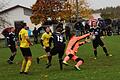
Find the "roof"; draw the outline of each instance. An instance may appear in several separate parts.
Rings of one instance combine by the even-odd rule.
[[[0,15],[2,13],[4,13],[11,10],[16,8],[19,7],[31,10],[31,8],[20,5],[15,5],[15,6],[8,8],[2,11],[0,11]]]

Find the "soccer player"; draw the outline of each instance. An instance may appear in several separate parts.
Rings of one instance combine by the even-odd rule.
[[[65,40],[66,42],[65,37],[63,31],[62,33],[63,29],[61,25],[58,25],[56,28],[56,32],[53,33],[53,40],[54,46],[51,50],[50,53],[51,55],[49,57],[49,62],[46,68],[49,68],[51,65],[52,56],[58,54],[59,62],[61,71],[63,69],[62,64],[63,59],[62,58],[64,54],[65,46]]]
[[[22,66],[20,72],[20,74],[24,74],[22,73],[27,74],[28,74],[29,67],[31,66],[32,60],[32,56],[30,48],[30,44],[31,46],[32,44],[29,39],[28,35],[28,31],[26,30],[27,28],[26,24],[24,22],[24,25],[22,29],[20,30],[19,35],[20,47],[22,54],[24,58],[23,63],[22,61]]]
[[[13,64],[13,61],[16,55],[17,50],[16,47],[16,40],[14,30],[15,32],[15,28],[11,28],[9,34],[8,32],[7,40],[8,46],[10,49],[12,53],[8,60],[6,61],[10,64]]]
[[[84,62],[84,60],[83,59],[76,56],[76,54],[78,50],[79,46],[80,46],[86,43],[88,41],[79,42],[80,40],[89,36],[90,36],[90,33],[86,34],[82,36],[75,36],[75,31],[73,31],[72,34],[72,36],[69,42],[68,43],[65,53],[66,53],[66,56],[63,61],[63,64],[68,65],[67,61],[71,59],[77,62],[77,63],[74,67],[78,70],[80,70],[79,66],[83,64]]]
[[[48,25],[45,29],[45,33],[43,33],[40,41],[42,46],[45,50],[47,54],[48,55],[44,55],[37,58],[37,62],[39,65],[39,60],[43,58],[47,58],[45,57],[49,58],[50,54],[50,52],[51,48],[50,50],[51,45],[51,41],[52,35],[51,30],[49,26]]]
[[[110,54],[108,54],[108,52],[103,42],[100,37],[101,31],[99,27],[98,25],[97,27],[97,21],[93,21],[92,20],[91,25],[92,29],[91,27],[90,32],[93,32],[92,39],[92,43],[93,45],[95,58],[94,59],[98,58],[97,57],[97,48],[99,45],[103,48],[103,52],[104,51],[106,56],[113,56]]]

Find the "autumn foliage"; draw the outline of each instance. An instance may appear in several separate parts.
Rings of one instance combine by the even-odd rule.
[[[75,16],[76,12],[75,8],[76,9],[75,3],[71,3],[68,1],[67,1],[63,3],[60,2],[60,0],[37,0],[36,2],[32,7],[32,14],[33,14],[30,19],[31,19],[32,23],[36,24],[36,25],[47,20],[49,18],[53,20],[60,20],[60,19],[64,20],[68,21],[67,20],[71,19],[71,17]],[[82,17],[88,17],[90,13],[89,7],[87,6],[85,1],[84,0],[80,0],[79,3],[79,12]]]

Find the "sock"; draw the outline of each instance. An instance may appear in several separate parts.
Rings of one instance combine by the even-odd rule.
[[[9,60],[13,61],[15,57],[15,55],[11,55],[9,59]]]
[[[82,66],[83,60],[82,62],[81,60],[77,62],[76,66],[78,66],[78,68],[81,64]]]
[[[52,55],[48,56],[48,63],[51,64],[52,56],[50,56]]]
[[[24,72],[28,72],[28,71],[30,67],[32,62],[30,61],[32,60],[28,60],[25,68]]]
[[[103,51],[104,51],[107,56],[108,54],[106,47],[103,47]]]
[[[66,60],[66,62],[71,58],[68,56],[67,55],[64,59],[65,62]]]
[[[25,58],[22,62],[22,64],[20,72],[23,72],[26,66],[26,61]]]
[[[62,70],[63,69],[62,62],[64,60],[60,59],[59,62],[60,66],[60,70]]]
[[[38,58],[40,59],[47,58],[49,56],[45,55],[43,55]]]
[[[94,54],[96,58],[97,56],[97,50],[94,50]]]

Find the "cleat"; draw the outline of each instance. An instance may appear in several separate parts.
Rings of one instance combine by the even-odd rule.
[[[94,59],[96,60],[98,58],[95,57]]]
[[[68,66],[68,63],[65,61],[63,61],[63,64],[67,66]]]
[[[25,72],[23,73],[27,75],[28,73],[29,72]]]
[[[110,56],[111,58],[112,54],[106,54],[106,56]]]
[[[10,60],[6,61],[9,63],[7,64],[12,64],[14,63]]]
[[[46,68],[49,68],[51,65],[52,64],[47,64]]]
[[[110,58],[112,55],[113,54],[109,54]]]
[[[37,63],[38,64],[39,64],[39,60],[41,59],[37,58],[36,57]]]
[[[20,72],[20,74],[23,74],[25,72]]]
[[[80,71],[81,69],[77,66],[75,64],[74,68],[75,66],[75,69]]]

